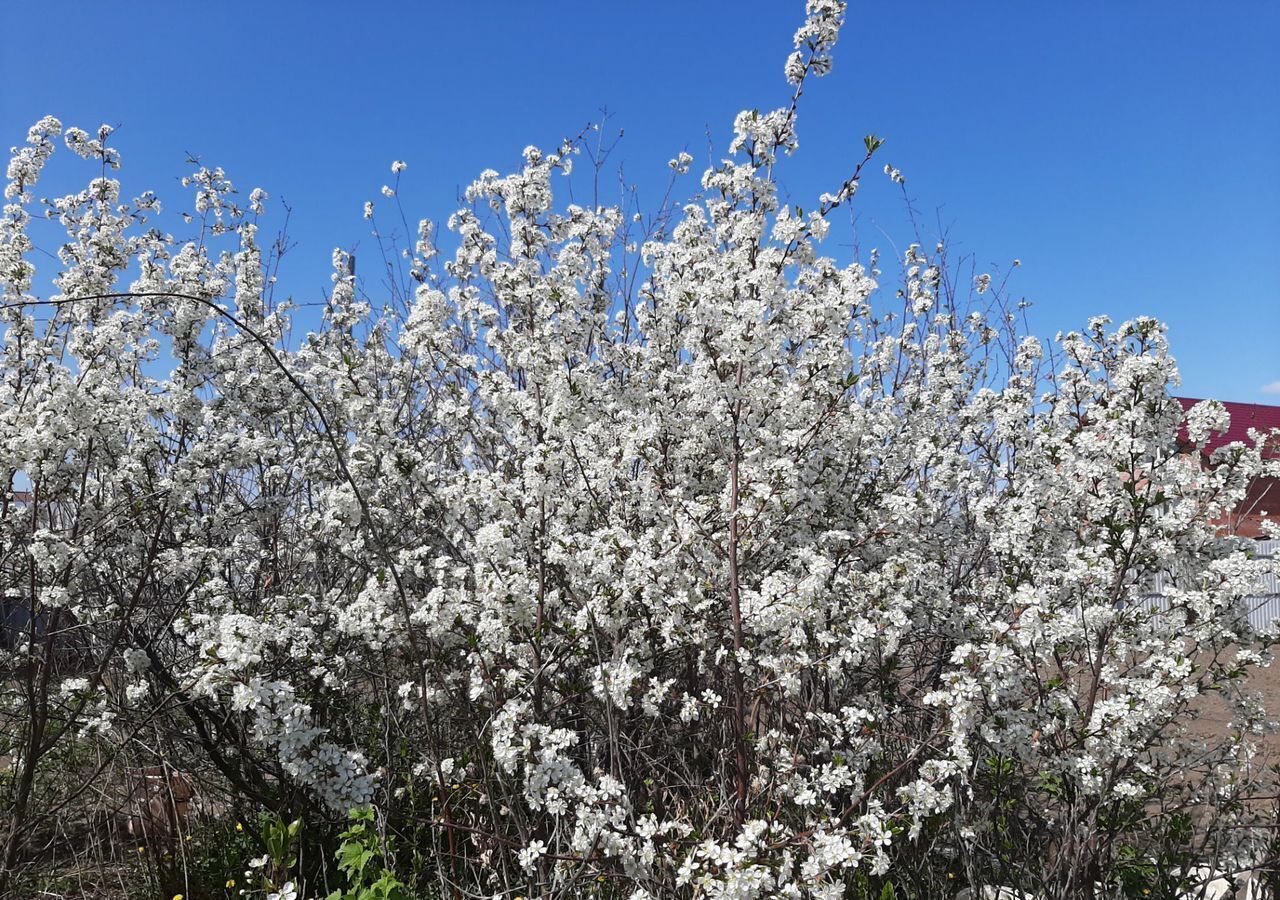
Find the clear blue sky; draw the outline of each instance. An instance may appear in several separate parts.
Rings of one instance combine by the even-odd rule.
[[[830,77],[813,85],[799,122],[801,150],[782,175],[792,200],[805,206],[843,179],[869,131],[887,138],[883,158],[903,170],[917,207],[985,268],[1021,258],[1014,290],[1034,301],[1032,327],[1041,334],[1081,326],[1090,315],[1154,315],[1168,321],[1188,395],[1280,404],[1264,387],[1280,378],[1280,2],[853,2]],[[316,299],[326,287],[330,250],[370,242],[359,209],[387,180],[393,158],[409,162],[402,193],[410,217],[445,218],[459,189],[485,167],[510,170],[528,143],[549,146],[607,109],[627,134],[615,156],[652,203],[669,158],[684,147],[705,163],[708,128],[720,155],[736,110],[779,106],[787,95],[780,69],[803,11],[801,1],[526,2],[342,3],[332,2],[180,3],[43,1],[26,5],[19,25],[0,38],[0,146],[18,143],[30,123],[47,113],[90,130],[102,121],[119,126],[126,192],[153,188],[174,203],[187,152],[224,168],[242,189],[260,185],[295,208],[291,234],[299,242],[285,271],[285,286],[300,300]],[[888,250],[907,241],[890,183],[876,172],[858,195],[861,242]]]

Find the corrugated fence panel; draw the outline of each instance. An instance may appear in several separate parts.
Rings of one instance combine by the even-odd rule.
[[[1249,619],[1252,626],[1259,631],[1273,632],[1277,630],[1277,620],[1280,620],[1280,595],[1273,594],[1263,596],[1246,598],[1246,603],[1249,607]]]
[[[1271,631],[1280,630],[1280,585],[1280,578],[1275,573],[1262,577],[1258,587],[1258,594],[1244,598],[1250,623],[1256,629],[1263,631]],[[1159,573],[1152,582],[1152,594],[1145,599],[1154,606],[1160,603],[1161,597],[1170,585],[1170,580],[1166,573]],[[1255,548],[1256,555],[1261,558],[1274,558],[1280,549],[1280,541],[1276,540],[1256,541]]]

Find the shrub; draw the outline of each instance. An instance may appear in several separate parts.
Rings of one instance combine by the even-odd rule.
[[[830,67],[844,3],[811,0],[785,71],[792,95],[778,110],[738,115],[727,158],[711,163],[689,202],[650,215],[554,202],[553,186],[579,156],[581,140],[526,152],[519,172],[481,175],[450,222],[452,253],[442,252],[427,222],[379,297],[363,295],[349,255],[334,251],[332,289],[317,329],[295,340],[292,303],[275,299],[271,254],[258,239],[266,194],[239,195],[221,169],[193,170],[194,220],[179,238],[157,229],[158,199],[123,200],[108,127],[92,135],[44,118],[11,160],[0,232],[0,475],[12,493],[0,506],[0,578],[22,623],[4,657],[3,718],[10,823],[0,884],[33,858],[24,825],[68,806],[105,768],[39,791],[59,747],[83,744],[107,759],[162,756],[200,772],[204,791],[288,820],[303,815],[319,847],[351,808],[372,808],[403,851],[394,857],[362,812],[343,836],[340,896],[404,896],[404,883],[447,896],[768,897],[941,896],[962,884],[1014,884],[1062,899],[1132,889],[1134,866],[1162,865],[1174,843],[1198,860],[1216,860],[1263,817],[1251,758],[1262,719],[1245,676],[1264,659],[1241,607],[1266,566],[1213,524],[1272,463],[1252,444],[1220,449],[1211,469],[1187,463],[1175,439],[1181,426],[1197,446],[1227,422],[1217,403],[1184,410],[1169,394],[1178,377],[1158,321],[1093,322],[1050,343],[1020,334],[997,279],[961,280],[944,244],[911,243],[900,260],[839,261],[821,251],[834,212],[849,205],[883,142],[870,135],[842,184],[807,212],[780,203],[777,178],[794,149],[801,93]],[[83,191],[40,203],[32,192],[60,137],[98,173]],[[30,219],[46,212],[68,232],[51,294],[38,296]],[[1229,735],[1191,731],[1194,702],[1215,693],[1234,711]],[[1158,605],[1145,598],[1157,572],[1172,586]],[[684,153],[671,162],[677,184],[692,162]]]

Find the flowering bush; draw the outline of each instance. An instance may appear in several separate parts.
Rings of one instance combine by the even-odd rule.
[[[1242,609],[1265,565],[1212,524],[1269,465],[1254,445],[1222,448],[1212,469],[1186,463],[1173,439],[1182,425],[1198,443],[1227,425],[1221,405],[1201,404],[1184,417],[1162,326],[1147,318],[1112,327],[1104,318],[1049,343],[1022,336],[989,275],[959,286],[944,246],[911,245],[887,277],[878,258],[843,264],[820,250],[834,211],[850,204],[881,141],[871,136],[848,178],[807,212],[780,204],[776,176],[794,150],[802,91],[828,71],[845,4],[811,0],[784,71],[793,95],[779,110],[739,114],[727,157],[709,166],[689,203],[648,217],[554,202],[553,186],[579,156],[580,142],[527,151],[517,173],[483,172],[450,222],[453,250],[443,253],[425,221],[378,301],[363,294],[348,255],[334,251],[332,291],[317,329],[297,338],[291,303],[274,299],[273,254],[258,239],[266,194],[243,200],[221,169],[196,168],[191,233],[177,238],[157,228],[158,198],[123,199],[107,127],[92,135],[44,118],[11,157],[0,231],[0,479],[0,572],[10,627],[0,699],[9,809],[3,880],[27,858],[30,823],[50,820],[125,759],[158,754],[205,773],[206,792],[338,827],[349,810],[372,804],[380,828],[401,834],[398,863],[440,896],[704,898],[948,896],[963,884],[1015,883],[1055,898],[1121,894],[1136,882],[1184,887],[1192,864],[1243,849],[1260,775],[1252,757],[1264,722],[1245,675],[1268,658]],[[81,192],[38,202],[33,192],[59,138],[99,172]],[[41,216],[64,226],[59,270],[41,297],[31,229]],[[1195,730],[1193,708],[1205,693],[1230,704],[1233,728],[1219,736]],[[86,747],[70,785],[48,776]],[[1171,585],[1159,604],[1145,598],[1157,572]],[[677,184],[693,161],[684,153],[671,162]]]

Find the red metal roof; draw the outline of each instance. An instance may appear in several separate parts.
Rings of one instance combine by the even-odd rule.
[[[1217,448],[1229,443],[1238,442],[1250,443],[1247,432],[1251,428],[1265,432],[1271,429],[1280,429],[1280,406],[1221,401],[1232,419],[1225,433],[1212,433],[1206,444],[1204,451],[1207,455]],[[1274,441],[1263,451],[1266,457],[1280,457],[1280,441]],[[1180,397],[1176,398],[1185,410],[1202,401],[1200,399]],[[1179,442],[1186,442],[1187,438],[1184,427],[1179,433]]]

